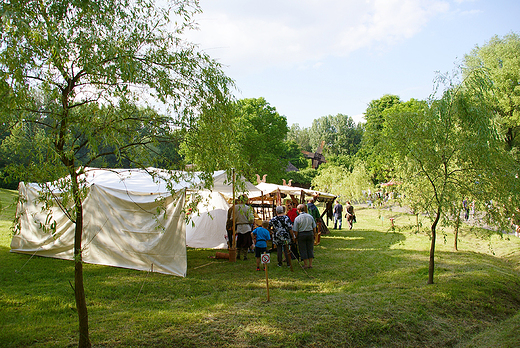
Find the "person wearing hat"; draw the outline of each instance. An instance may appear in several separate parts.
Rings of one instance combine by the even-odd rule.
[[[290,265],[290,257],[288,253],[288,245],[291,240],[292,229],[293,225],[289,217],[285,215],[285,210],[283,206],[276,206],[276,216],[272,218],[269,222],[269,226],[273,231],[273,242],[276,246],[277,250],[277,254],[278,266],[282,266],[282,251],[285,255],[285,259],[289,267]]]

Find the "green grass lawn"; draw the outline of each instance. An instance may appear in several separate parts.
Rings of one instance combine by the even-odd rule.
[[[234,263],[207,258],[216,254],[214,250],[188,249],[188,270],[186,278],[117,268],[86,264],[84,269],[91,338],[94,347],[517,347],[520,340],[520,238],[509,236],[477,237],[476,228],[463,227],[457,253],[453,251],[453,235],[450,230],[440,231],[437,245],[435,284],[427,285],[430,240],[427,233],[410,229],[415,223],[415,217],[389,210],[357,209],[357,223],[351,231],[344,229],[322,237],[321,244],[315,248],[316,258],[312,269],[305,271],[296,264],[294,271],[277,267],[275,253],[268,268],[270,301],[267,302],[265,272],[255,272],[255,258]],[[0,347],[71,347],[77,344],[77,318],[72,287],[74,274],[73,262],[10,253],[10,227],[15,207],[6,208],[15,192],[0,190],[3,209],[0,218]],[[395,218],[395,232],[390,229],[389,217]]]

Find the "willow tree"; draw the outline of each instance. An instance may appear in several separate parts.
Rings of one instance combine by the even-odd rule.
[[[495,223],[506,222],[498,217],[496,212],[507,213],[506,207],[517,201],[518,191],[515,169],[510,156],[501,149],[491,106],[491,101],[487,99],[490,86],[488,76],[479,70],[475,70],[462,83],[449,83],[439,99],[433,99],[427,103],[414,101],[397,105],[385,111],[385,125],[381,142],[385,144],[388,156],[394,160],[395,169],[402,184],[401,190],[414,210],[426,212],[431,220],[431,243],[430,247],[428,285],[434,282],[434,259],[437,228],[440,222],[455,204],[460,204],[461,192],[482,202],[494,202],[486,206]]]
[[[232,81],[224,75],[220,66],[194,44],[183,40],[183,33],[195,27],[192,16],[201,10],[197,0],[183,0],[155,2],[151,0],[102,0],[96,1],[56,0],[34,1],[1,1],[0,8],[2,26],[0,52],[0,88],[2,121],[9,124],[11,135],[4,140],[4,145],[15,151],[30,155],[21,173],[25,173],[24,180],[43,181],[68,175],[70,179],[64,188],[71,198],[70,218],[75,224],[75,297],[79,321],[79,347],[89,347],[88,315],[84,292],[82,258],[82,241],[83,223],[82,206],[84,195],[80,178],[86,167],[106,156],[113,156],[119,161],[137,167],[155,163],[153,148],[159,142],[169,142],[173,130],[190,129],[217,105],[224,105],[228,102]],[[221,146],[218,135],[205,139],[207,147]],[[151,106],[161,106],[162,113],[150,111]]]
[[[495,98],[495,101],[492,106],[507,150],[512,151],[517,157],[518,161],[520,157],[520,42],[520,35],[515,33],[510,33],[502,37],[494,36],[487,43],[481,46],[477,46],[468,54],[464,58],[464,66],[469,75],[473,69],[480,68],[485,68],[489,73],[489,77],[493,83],[492,93]]]

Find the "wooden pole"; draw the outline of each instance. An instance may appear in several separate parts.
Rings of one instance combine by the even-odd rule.
[[[236,225],[235,206],[235,202],[236,204],[235,197],[235,171],[233,168],[232,173],[232,191],[233,189],[232,198],[233,200],[232,205],[233,211],[232,209],[232,213],[233,227],[232,225],[233,231],[233,238],[232,245],[233,249],[236,249],[236,242],[235,238],[236,234]]]
[[[262,214],[263,220],[266,220],[265,213],[264,200],[263,191],[261,191],[261,198],[262,210]]]
[[[235,171],[233,168],[232,173],[232,191],[233,189],[232,198],[232,235],[231,248],[229,251],[229,262],[236,262],[236,226],[235,205]]]
[[[265,273],[266,279],[267,298],[267,302],[271,301],[270,300],[269,291],[268,272],[267,264],[264,264]]]

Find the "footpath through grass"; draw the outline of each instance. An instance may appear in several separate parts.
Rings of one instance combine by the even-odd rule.
[[[87,264],[84,269],[91,337],[94,347],[476,347],[516,347],[520,339],[520,238],[512,237],[481,239],[468,229],[463,230],[458,252],[452,252],[453,236],[450,231],[445,231],[446,244],[442,232],[437,245],[435,284],[427,285],[429,238],[425,232],[411,232],[406,226],[415,224],[415,217],[386,210],[357,209],[357,225],[350,231],[343,229],[322,237],[321,244],[315,248],[316,258],[312,269],[305,271],[296,264],[294,271],[276,266],[276,255],[272,253],[272,263],[268,266],[270,299],[267,303],[265,272],[255,272],[255,258],[234,263],[207,258],[216,254],[214,250],[188,249],[188,273],[186,278]],[[0,214],[0,347],[73,347],[77,341],[77,319],[72,288],[74,269],[73,262],[9,253],[10,225],[14,212],[13,207]],[[0,190],[0,198],[5,209],[7,196],[15,192]],[[390,231],[389,217],[395,218],[396,232]]]

